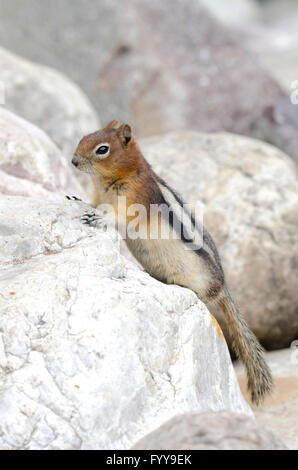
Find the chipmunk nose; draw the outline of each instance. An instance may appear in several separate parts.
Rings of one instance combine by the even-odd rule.
[[[76,167],[77,167],[79,163],[78,162],[78,161],[75,156],[74,156],[72,160],[72,164]]]

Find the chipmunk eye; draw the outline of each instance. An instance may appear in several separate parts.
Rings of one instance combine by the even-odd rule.
[[[98,147],[95,152],[98,155],[105,155],[109,152],[109,148],[110,149],[108,145],[102,145]]]

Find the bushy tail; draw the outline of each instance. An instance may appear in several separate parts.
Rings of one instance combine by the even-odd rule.
[[[218,303],[223,311],[227,322],[228,328],[232,338],[232,346],[238,358],[242,360],[247,370],[248,384],[248,388],[251,393],[252,402],[257,406],[262,403],[266,394],[270,394],[273,388],[273,379],[269,368],[264,358],[264,351],[254,334],[249,328],[236,305],[230,295],[226,287],[218,301]]]

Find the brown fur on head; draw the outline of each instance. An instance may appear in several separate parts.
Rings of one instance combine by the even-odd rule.
[[[140,153],[131,128],[129,124],[124,124],[118,127],[118,121],[114,120],[109,123],[106,127],[98,131],[83,137],[79,143],[75,152],[72,162],[79,170],[99,176],[105,179],[116,179],[123,178],[135,172],[139,165]]]

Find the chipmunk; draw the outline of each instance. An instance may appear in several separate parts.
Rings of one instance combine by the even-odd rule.
[[[258,406],[263,400],[265,395],[271,392],[273,381],[269,368],[265,361],[262,348],[255,336],[249,328],[232,298],[226,285],[223,270],[218,252],[212,239],[204,227],[194,218],[193,213],[184,209],[183,202],[179,195],[164,181],[156,175],[143,156],[133,134],[131,126],[127,124],[119,126],[118,121],[112,121],[105,128],[82,138],[77,147],[72,162],[77,169],[91,174],[96,188],[94,204],[107,203],[113,206],[116,216],[117,228],[126,230],[133,216],[129,215],[129,208],[136,203],[146,208],[146,214],[139,218],[138,223],[144,226],[146,237],[140,238],[126,236],[126,243],[134,256],[151,276],[167,284],[176,284],[193,290],[205,304],[215,302],[223,311],[232,339],[232,346],[238,358],[242,360],[246,368],[252,402]],[[185,236],[185,231],[174,237],[178,221],[184,227],[186,219],[188,227],[192,228],[201,236],[202,244],[195,250],[185,249],[190,236]],[[168,225],[172,236],[167,239],[149,239],[149,228],[154,223]],[[168,220],[164,219],[163,214],[150,215],[150,206],[164,205],[170,209]],[[82,217],[82,222],[95,225],[99,217],[94,214],[87,214]],[[119,213],[118,196],[125,196],[126,211]],[[183,222],[180,216],[183,212]]]

